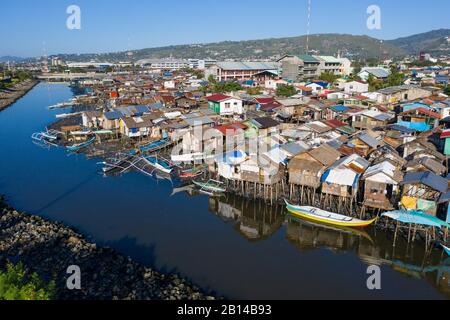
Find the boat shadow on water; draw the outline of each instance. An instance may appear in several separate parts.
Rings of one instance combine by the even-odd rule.
[[[447,280],[450,276],[450,260],[439,247],[432,250],[426,250],[425,244],[421,242],[409,242],[403,238],[397,239],[396,245],[393,247],[393,234],[378,229],[373,225],[363,228],[355,228],[329,225],[309,220],[293,215],[282,205],[269,206],[264,202],[228,194],[224,198],[209,198],[209,210],[224,221],[231,224],[236,231],[247,240],[252,242],[267,240],[284,228],[286,240],[303,253],[320,250],[326,250],[338,254],[355,253],[363,264],[370,265],[387,266],[396,271],[411,277],[425,279],[441,292],[450,298],[450,287]]]

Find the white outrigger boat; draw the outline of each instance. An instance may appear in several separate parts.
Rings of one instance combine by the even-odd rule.
[[[171,166],[165,161],[161,160],[156,157],[145,157],[145,156],[141,158],[148,164],[156,169],[168,174],[171,174],[173,170]]]
[[[31,137],[34,140],[38,142],[51,143],[55,142],[59,137],[62,133],[58,131],[51,129],[46,129],[46,131],[45,132],[41,132],[33,133]]]
[[[365,227],[370,225],[374,223],[378,218],[373,219],[368,221],[365,221],[347,216],[335,213],[330,212],[320,209],[312,207],[306,206],[296,206],[291,204],[285,199],[287,209],[292,215],[323,223],[332,225],[336,226],[347,227]]]
[[[211,196],[217,193],[224,193],[226,192],[226,188],[224,187],[224,183],[219,181],[213,180],[212,179],[207,182],[203,182],[193,181],[193,182],[196,186],[200,187],[200,192]]]

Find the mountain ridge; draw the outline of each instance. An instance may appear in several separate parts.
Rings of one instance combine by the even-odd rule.
[[[56,54],[51,56],[59,56],[65,60],[78,62],[87,61],[108,61],[113,62],[145,59],[150,58],[164,58],[168,57],[201,59],[210,58],[219,60],[234,59],[272,59],[285,54],[302,54],[306,52],[307,35],[298,36],[237,41],[225,41],[208,43],[184,44],[140,49],[136,50],[105,53],[63,54]],[[339,53],[343,56],[355,59],[364,59],[392,57],[398,58],[410,55],[416,55],[422,51],[437,54],[443,53],[450,54],[450,29],[439,29],[417,34],[390,40],[381,40],[365,35],[356,35],[337,33],[330,33],[314,34],[309,36],[310,54],[329,55],[335,56]]]

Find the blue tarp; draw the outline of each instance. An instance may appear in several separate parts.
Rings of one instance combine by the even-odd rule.
[[[423,225],[434,227],[443,228],[450,228],[449,224],[435,217],[424,214],[422,211],[409,210],[411,211],[403,210],[398,210],[396,211],[387,212],[380,215],[383,217],[388,217],[392,219],[403,223]]]
[[[414,122],[416,123],[403,121],[398,121],[398,125],[402,126],[418,131],[423,132],[431,130],[431,126],[427,124],[424,122]]]
[[[336,112],[344,112],[348,110],[348,107],[341,105],[338,105],[331,107],[332,110]]]

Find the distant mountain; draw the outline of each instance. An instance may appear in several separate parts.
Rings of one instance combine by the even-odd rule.
[[[103,54],[58,55],[67,61],[123,61],[130,60],[130,56],[135,60],[147,58],[163,58],[171,56],[175,58],[211,58],[219,60],[230,59],[258,59],[271,58],[288,54],[303,54],[306,50],[307,36],[298,36],[300,37],[278,38],[260,40],[240,41],[228,41],[215,43],[203,44],[182,45],[136,50],[131,52],[122,52]],[[387,55],[396,57],[403,56],[407,53],[402,49],[388,43],[383,43],[379,40],[366,36],[358,36],[343,34],[316,34],[309,37],[309,45],[310,51],[316,54],[327,55],[337,55],[339,52],[343,56],[366,59],[367,58],[375,58]]]
[[[20,57],[12,56],[4,56],[0,57],[0,63],[4,63],[9,61],[10,62],[21,62],[25,60],[27,59],[25,59]]]
[[[166,58],[171,56],[175,58],[195,58],[199,59],[210,58],[219,60],[232,59],[274,59],[285,54],[302,54],[306,52],[307,36],[297,36],[299,37],[278,38],[244,41],[229,41],[205,44],[179,45],[120,52],[100,54],[67,54],[57,55],[67,61],[85,62],[92,61],[102,62],[135,61],[147,58]],[[366,36],[360,36],[345,34],[318,34],[309,36],[309,51],[314,54],[335,56],[339,53],[343,56],[356,59],[364,59],[388,57],[396,58],[411,55],[417,55],[421,50],[433,54],[445,53],[450,54],[450,29],[441,29],[393,40],[381,40]],[[7,57],[11,62],[13,57]]]
[[[450,43],[448,39],[450,39],[450,29],[440,29],[425,33],[414,35],[393,40],[387,41],[387,43],[402,49],[408,53],[416,55],[422,51],[429,53],[450,53]]]

